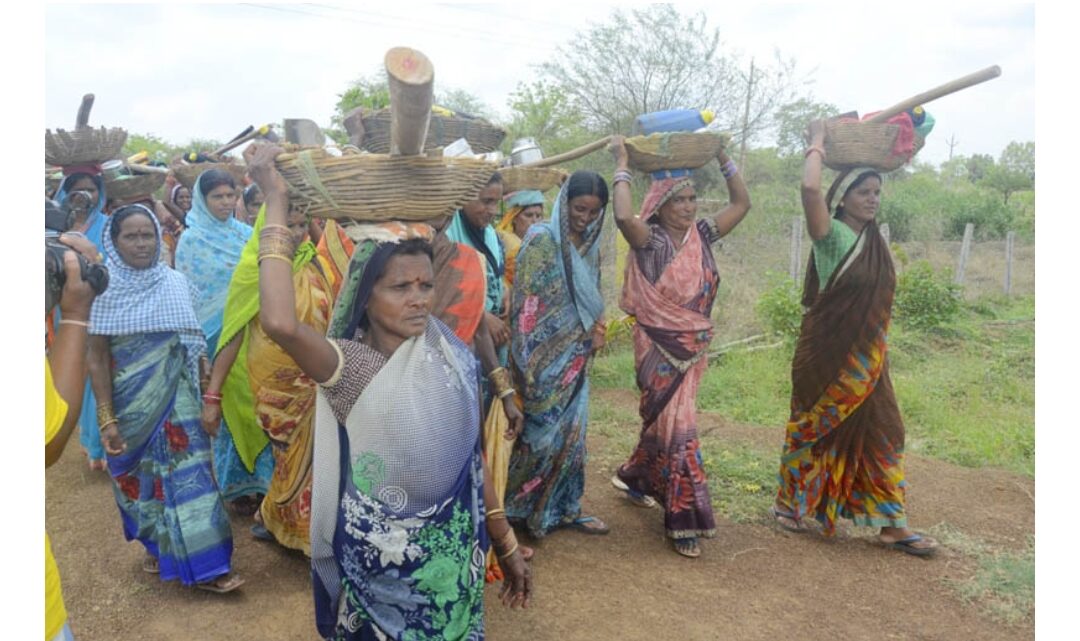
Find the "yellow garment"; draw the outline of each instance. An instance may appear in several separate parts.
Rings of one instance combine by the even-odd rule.
[[[504,273],[503,277],[507,292],[511,292],[512,290],[514,276],[516,272],[516,257],[520,249],[522,243],[513,231],[504,231],[498,228],[497,233],[503,244],[505,265]]]
[[[505,433],[510,425],[503,408],[503,401],[497,398],[492,400],[484,427],[484,455],[492,475],[492,481],[496,495],[503,500],[508,480],[508,469],[514,441],[506,440]],[[503,578],[496,554],[494,544],[489,549],[487,560],[487,573],[489,581]]]
[[[311,475],[316,386],[313,380],[306,376],[292,358],[265,334],[257,315],[246,328],[248,378],[254,399],[256,421],[269,439],[275,463],[273,476],[260,510],[264,525],[281,545],[300,550],[310,557]],[[310,262],[293,275],[297,319],[323,335],[327,330],[332,303],[331,286],[315,262]]]
[[[45,539],[45,641],[53,639],[61,630],[67,619],[67,615],[63,600],[59,573],[51,549],[49,538],[46,531]],[[64,422],[69,408],[54,386],[48,359],[45,358],[45,440],[46,446],[56,436]]]

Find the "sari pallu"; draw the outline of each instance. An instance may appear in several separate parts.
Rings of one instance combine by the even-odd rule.
[[[666,231],[654,224],[648,246],[633,251],[627,262],[621,308],[636,319],[633,333],[637,384],[641,394],[639,413],[643,421],[639,441],[628,461],[617,470],[618,477],[635,493],[657,497],[665,508],[665,529],[669,538],[710,537],[715,534],[715,524],[696,426],[696,395],[701,378],[707,370],[706,352],[712,337],[711,313],[719,279],[710,243],[717,239],[707,221],[699,221],[689,232],[683,246],[677,250]]]
[[[895,286],[895,274],[888,251],[875,222],[869,223],[821,292],[812,254],[807,272],[803,303],[810,307],[804,316],[792,366],[792,412],[789,420],[779,474],[778,503],[787,506],[797,518],[813,516],[824,525],[827,533],[834,533],[837,517],[852,519],[856,524],[877,527],[906,527],[903,462],[904,428],[888,373],[886,340]]]
[[[570,241],[567,221],[561,212],[567,208],[565,187],[554,209],[551,222],[531,226],[518,257],[518,272],[514,284],[511,312],[511,358],[518,390],[522,390],[524,430],[515,442],[509,468],[505,507],[509,519],[523,520],[532,535],[540,538],[561,524],[580,516],[584,488],[589,387],[587,376],[592,357],[591,331],[604,312],[600,284],[598,239],[602,223],[602,215],[586,232],[584,257]]]
[[[484,560],[487,543],[482,495],[483,475],[479,433],[479,404],[475,361],[465,345],[435,318],[430,320],[425,335],[407,340],[389,359],[358,341],[335,340],[344,358],[340,380],[319,388],[316,430],[312,525],[312,560],[316,621],[320,634],[327,639],[483,639]],[[403,393],[402,382],[406,382],[412,393]]]
[[[128,448],[121,456],[107,458],[126,540],[138,539],[158,561],[162,580],[178,579],[187,586],[208,581],[229,573],[232,548],[230,524],[212,473],[209,439],[201,427],[198,387],[187,364],[187,348],[176,331],[109,337],[113,362],[113,401],[120,433]]]

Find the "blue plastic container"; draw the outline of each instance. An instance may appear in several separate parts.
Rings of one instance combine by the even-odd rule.
[[[635,119],[635,127],[643,135],[666,132],[694,131],[707,125],[715,118],[710,110],[684,109],[678,109],[654,112],[640,115]]]

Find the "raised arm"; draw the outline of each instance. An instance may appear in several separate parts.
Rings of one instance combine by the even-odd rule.
[[[624,143],[624,136],[612,136],[609,148],[616,162],[615,178],[612,187],[612,200],[616,225],[633,250],[642,247],[647,243],[650,235],[650,227],[635,215],[629,178],[628,157]]]
[[[809,234],[813,240],[819,240],[825,237],[830,229],[830,217],[824,195],[821,187],[824,150],[825,124],[824,120],[816,120],[808,124],[808,145],[801,188],[801,197]]]
[[[751,202],[749,193],[741,174],[723,149],[716,157],[721,165],[729,194],[729,204],[717,214],[714,220],[720,237],[724,237],[734,229],[743,219],[751,208]]]
[[[283,241],[287,236],[287,215],[289,206],[286,183],[274,164],[274,158],[284,150],[275,145],[250,145],[244,153],[249,173],[264,194],[265,218],[263,234],[272,241],[260,240],[259,274],[260,322],[269,337],[282,347],[305,373],[318,383],[331,379],[338,366],[338,352],[323,335],[298,320],[296,313],[296,302],[292,276],[293,253],[286,251],[292,245]]]

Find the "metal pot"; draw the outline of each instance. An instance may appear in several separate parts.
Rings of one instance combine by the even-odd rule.
[[[120,177],[128,175],[124,162],[121,160],[112,160],[102,163],[101,168],[103,178],[108,181],[119,179]]]
[[[540,160],[544,157],[542,152],[535,140],[530,137],[517,139],[512,147],[511,158],[512,165],[519,165],[526,164]]]

